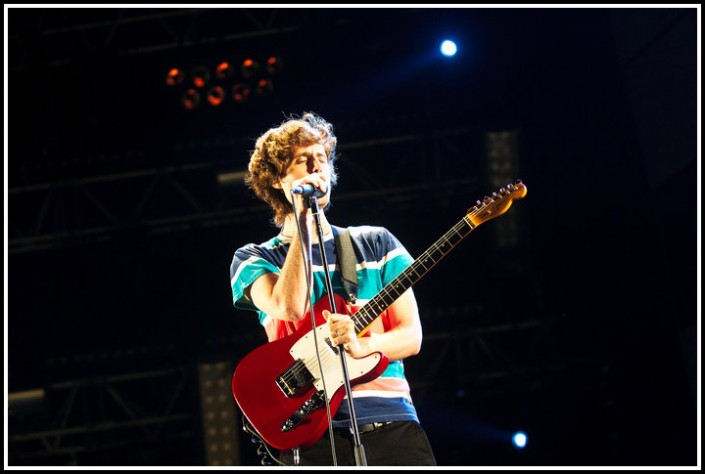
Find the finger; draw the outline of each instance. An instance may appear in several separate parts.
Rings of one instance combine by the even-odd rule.
[[[316,184],[321,190],[326,191],[327,191],[328,184],[326,178],[325,180],[325,176],[320,173],[316,174]]]

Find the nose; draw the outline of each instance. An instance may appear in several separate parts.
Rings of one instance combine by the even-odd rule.
[[[321,164],[318,158],[314,156],[310,159],[310,163],[311,173],[317,173],[321,171],[322,169]]]

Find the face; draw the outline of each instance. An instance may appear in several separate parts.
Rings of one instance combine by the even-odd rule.
[[[305,183],[316,185],[322,181],[328,191],[324,197],[319,198],[319,205],[326,206],[330,197],[330,168],[327,155],[322,144],[312,144],[314,145],[295,147],[293,151],[293,156],[284,174],[278,183],[275,183],[274,187],[283,190],[288,200],[291,201],[291,188]],[[309,176],[313,174],[317,174],[317,176]]]

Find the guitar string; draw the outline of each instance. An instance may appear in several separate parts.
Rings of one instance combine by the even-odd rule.
[[[467,214],[408,267],[416,274],[416,282],[467,236],[475,227],[469,217],[473,217],[485,209],[490,203],[483,200],[478,202]],[[358,311],[356,315],[363,311],[364,322],[368,325],[403,293],[397,291],[391,302],[387,301],[391,295],[389,288],[395,289],[407,272],[406,270],[387,285],[371,300]],[[306,371],[311,371],[306,367],[312,365],[315,361],[312,357],[306,360],[302,359],[303,367],[296,366],[288,370],[284,383],[292,382]],[[323,351],[322,361],[327,363],[332,358],[338,356],[332,351]],[[377,304],[377,312],[372,314],[376,315],[368,322],[367,308],[371,308]],[[499,197],[505,198],[508,194],[502,197],[501,193],[490,198],[492,203]],[[448,234],[455,234],[458,240],[454,242],[449,239]],[[428,268],[422,263],[430,257],[432,262]],[[434,259],[432,254],[437,251],[441,251],[440,256]],[[442,245],[450,244],[450,248],[444,251]],[[468,226],[469,230],[462,232],[462,225]],[[420,275],[417,271],[420,266],[424,269]],[[413,285],[414,280],[408,279],[411,283],[404,291]],[[386,306],[382,306],[378,300],[383,300],[382,303]]]
[[[408,267],[416,274],[417,281],[426,273],[476,227],[469,218],[476,215],[485,209],[489,203],[480,202],[457,223]],[[378,316],[374,316],[368,323],[367,308],[373,308],[376,304],[377,310],[374,314],[379,315],[391,304],[387,301],[391,295],[390,290],[395,289],[396,295],[392,297],[392,302],[402,294],[396,287],[401,283],[405,292],[414,282],[410,279],[411,285],[404,287],[402,280],[407,276],[405,271],[386,286],[356,314],[363,312],[363,319],[366,324],[370,324]],[[303,360],[304,367],[291,369],[287,371],[289,375],[285,382],[291,382],[305,371],[313,363],[313,359]],[[323,358],[327,362],[333,357],[334,351],[324,351]],[[449,234],[455,234],[458,238],[455,242],[450,239]],[[424,264],[430,257],[431,263],[428,267]],[[469,230],[462,232],[462,226],[468,226]],[[436,257],[432,254],[440,250],[440,256]],[[450,244],[450,247],[446,250],[442,247]],[[491,200],[493,203],[497,196],[492,196]],[[423,267],[422,273],[417,272]]]
[[[426,251],[409,267],[416,275],[418,280],[469,233],[474,227],[465,216]],[[382,302],[387,306],[382,306],[378,300],[388,300],[391,295],[389,287],[393,289],[400,283],[403,278],[398,277],[380,291],[381,292],[355,314],[362,312],[367,313],[366,309],[377,307],[376,315],[381,314],[389,304],[385,301]],[[303,366],[295,366],[287,372],[288,376],[284,379],[284,383],[291,382],[291,383],[307,370],[307,366],[311,366],[315,361],[311,358],[304,360],[302,358]],[[335,353],[332,351],[325,351],[322,356],[323,362],[329,362]],[[455,243],[447,237],[450,233],[460,237]],[[422,263],[431,257],[432,263],[428,268]],[[441,255],[434,259],[433,254],[440,249]],[[469,226],[470,228],[467,232],[462,232],[462,226]],[[395,290],[397,294],[393,297],[393,301],[400,296],[401,292]],[[442,246],[451,244],[450,248],[444,252]],[[367,324],[371,323],[377,316],[368,322],[365,315],[364,319]],[[399,277],[405,277],[405,270]],[[423,268],[422,273],[418,273],[419,268]],[[480,211],[478,210],[470,214],[473,214]],[[408,280],[413,284],[413,279]],[[407,286],[404,291],[409,288]]]
[[[359,310],[357,314],[361,312],[366,312],[365,309],[377,307],[377,314],[379,314],[387,308],[383,304],[387,304],[387,300],[392,296],[391,290],[386,287],[380,292],[380,294]],[[310,358],[306,360],[302,360],[304,367],[297,365],[288,372],[288,377],[284,379],[285,383],[291,382],[307,370],[305,366],[314,363],[313,359]],[[427,253],[432,253],[438,250],[442,250],[442,246],[452,242],[445,236],[451,233],[462,235],[460,232],[460,228],[461,224],[467,224],[462,220],[454,226],[448,233],[439,239],[439,241],[444,240],[439,246],[437,241],[429,250],[433,249],[433,252],[425,252],[424,255]],[[399,277],[391,282],[388,286],[395,290],[396,295],[391,299],[394,300],[400,296],[401,292],[395,287],[401,283]],[[333,351],[324,351],[323,356],[324,362],[328,362],[333,356]],[[416,270],[412,268],[419,278],[421,277]],[[367,323],[367,315],[363,318]],[[424,267],[424,273],[429,269]],[[383,299],[382,305],[378,300]],[[400,277],[405,275],[401,274]],[[412,264],[410,268],[414,265]],[[405,290],[409,287],[403,289]],[[414,281],[410,279],[410,281]]]
[[[442,258],[470,232],[461,232],[463,225],[472,227],[465,216],[448,232],[437,241],[413,263],[409,267],[417,277],[417,281],[434,265]],[[402,274],[381,290],[379,294],[375,297],[355,314],[359,316],[360,312],[368,313],[367,308],[373,309],[376,305],[376,315],[381,314],[391,303],[387,301],[391,298],[392,302],[402,294],[396,287],[402,282],[405,272]],[[286,383],[291,383],[307,370],[307,366],[311,366],[316,361],[312,358],[305,359],[307,360],[302,359],[304,366],[295,366],[288,370],[283,381]],[[333,351],[324,351],[322,355],[322,362],[326,363],[330,361],[333,357],[337,357]],[[450,234],[454,234],[461,237],[455,242],[451,241],[447,236]],[[428,268],[420,262],[425,260],[431,257],[432,263]],[[367,321],[368,316],[362,315],[366,324],[371,323],[377,316]],[[441,251],[441,255],[434,259],[432,254],[439,250]],[[450,248],[444,252],[442,246],[451,244]],[[412,285],[406,286],[402,283],[403,291],[405,291]],[[422,273],[418,274],[419,267],[423,268]],[[392,289],[395,291],[396,295],[391,294]],[[408,280],[413,284],[413,279]]]

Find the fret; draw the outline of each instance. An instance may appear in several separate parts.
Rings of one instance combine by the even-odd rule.
[[[526,193],[526,187],[519,181],[506,189],[502,187],[498,193],[493,193],[492,197],[486,197],[482,202],[478,201],[477,205],[470,209],[466,215],[431,246],[365,305],[352,316],[358,334],[367,327],[403,293],[418,281],[434,266],[443,258],[463,239],[481,223],[504,213],[510,206],[513,198],[522,198]]]
[[[465,217],[457,223],[418,258],[393,280],[388,284],[374,297],[370,301],[357,311],[353,317],[356,330],[358,334],[380,315],[402,294],[412,286],[446,255],[465,237],[476,227]]]

